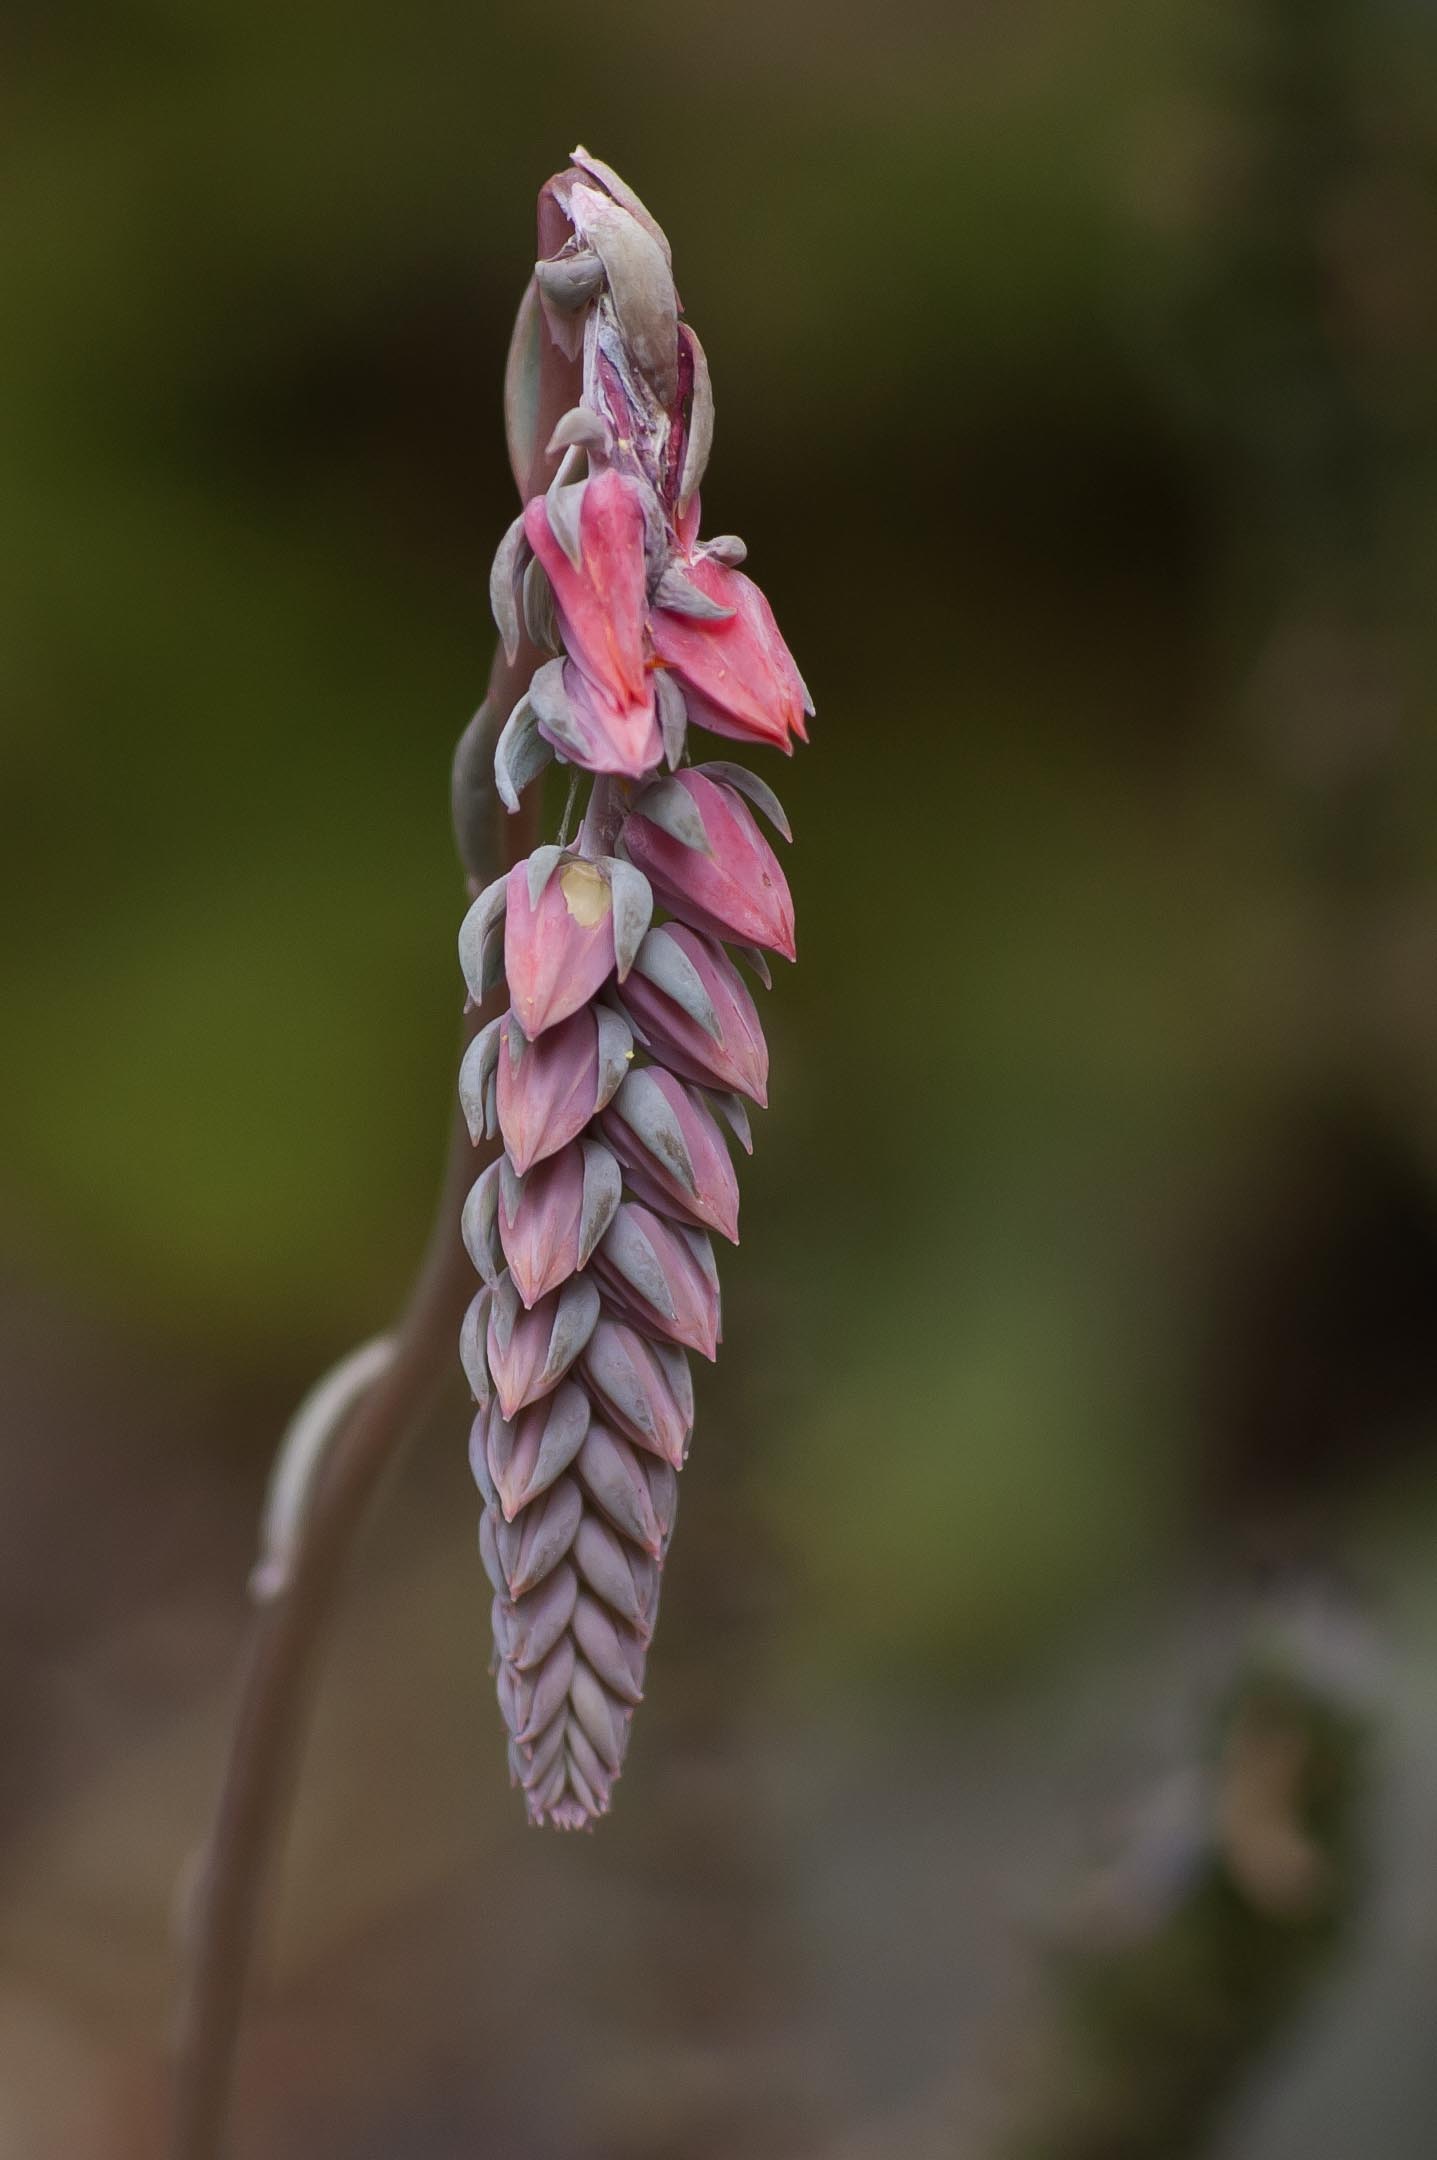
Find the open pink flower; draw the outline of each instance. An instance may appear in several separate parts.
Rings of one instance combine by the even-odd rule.
[[[671,670],[684,691],[692,721],[716,733],[737,739],[773,743],[791,754],[793,736],[806,741],[807,693],[762,590],[743,574],[701,554],[683,564],[683,575],[711,601],[735,612],[725,619],[702,619],[657,606],[649,624],[653,647],[660,662]]]

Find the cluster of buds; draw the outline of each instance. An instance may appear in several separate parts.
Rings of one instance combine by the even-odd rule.
[[[484,1502],[479,1545],[492,1585],[497,1688],[513,1773],[533,1821],[577,1829],[607,1810],[638,1701],[695,1408],[687,1352],[713,1359],[722,1329],[712,1234],[737,1241],[738,1187],[724,1127],[751,1149],[748,1105],[767,1101],[767,1049],[745,968],[767,988],[769,953],[795,957],[789,886],[754,810],[788,839],[783,811],[764,781],[730,761],[690,762],[689,727],[788,750],[805,732],[808,695],[735,538],[699,539],[699,486],[712,438],[712,400],[702,347],[681,319],[665,235],[611,169],[580,150],[540,196],[540,259],[526,301],[531,338],[546,337],[577,369],[580,401],[553,428],[553,483],[527,502],[499,547],[490,588],[496,620],[512,663],[524,635],[544,653],[496,744],[494,784],[510,811],[552,759],[594,779],[577,838],[542,846],[476,897],[460,931],[460,961],[474,1002],[504,980],[509,1008],[472,1039],[459,1087],[472,1136],[502,1145],[469,1194],[462,1232],[483,1284],[466,1315],[460,1353],[477,1406],[470,1459]],[[528,393],[511,366],[510,410]]]

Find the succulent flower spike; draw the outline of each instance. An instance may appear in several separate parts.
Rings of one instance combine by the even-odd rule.
[[[713,440],[713,397],[703,346],[681,319],[667,239],[641,201],[604,162],[582,149],[540,192],[538,261],[515,329],[504,394],[510,458],[526,500],[499,547],[489,590],[510,667],[527,648],[541,654],[494,750],[494,789],[511,812],[554,759],[594,778],[576,840],[545,845],[477,893],[460,933],[460,958],[471,1005],[505,983],[509,1009],[475,1033],[460,1071],[460,1097],[472,1137],[501,1144],[463,1208],[462,1239],[483,1281],[462,1323],[460,1357],[476,1404],[469,1458],[483,1502],[478,1548],[491,1585],[497,1692],[511,1771],[532,1822],[581,1829],[607,1810],[627,1750],[695,1415],[688,1352],[712,1359],[721,1337],[719,1282],[709,1235],[738,1239],[738,1185],[721,1119],[751,1151],[747,1104],[766,1102],[768,1055],[753,998],[724,941],[767,986],[766,952],[795,955],[790,889],[755,811],[787,840],[787,819],[765,781],[734,763],[688,764],[691,728],[790,750],[812,707],[736,538],[699,539],[699,490]],[[479,758],[491,721],[485,713],[468,730],[461,772],[465,832],[485,829]],[[565,370],[580,395],[554,414]]]
[[[665,777],[641,794],[623,829],[623,843],[632,863],[644,872],[655,895],[678,918],[715,936],[779,952],[791,961],[795,956],[793,905],[784,873],[745,802],[732,787],[695,769]]]

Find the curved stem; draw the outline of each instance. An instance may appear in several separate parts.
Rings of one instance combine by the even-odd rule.
[[[457,1332],[475,1286],[460,1235],[460,1211],[479,1164],[461,1113],[455,1109],[438,1207],[421,1267],[394,1337],[390,1359],[329,1442],[294,1533],[284,1583],[267,1594],[254,1617],[216,1819],[186,1922],[171,2152],[174,2160],[214,2160],[225,2122],[239,2023],[275,1846],[284,1820],[316,1657],[348,1560],[374,1495],[454,1364]],[[516,860],[529,851],[531,818],[513,819],[505,853]],[[491,1015],[483,1009],[471,1015],[471,1031]]]
[[[463,1201],[486,1154],[476,1154],[456,1104],[438,1206],[418,1275],[384,1358],[376,1357],[370,1385],[346,1407],[340,1395],[333,1432],[314,1440],[314,1465],[287,1526],[283,1566],[274,1569],[262,1555],[258,1594],[217,1813],[185,1917],[170,2147],[171,2160],[218,2160],[223,2143],[247,1984],[297,1764],[321,1641],[359,1531],[384,1478],[454,1364],[457,1332],[475,1285],[459,1233]],[[543,447],[556,420],[575,400],[577,370],[535,324],[532,303],[520,327],[540,340],[539,372],[528,468],[520,480],[525,499],[546,485],[554,466]],[[486,702],[490,729],[500,725],[545,656],[524,638],[512,664],[497,652]],[[537,806],[533,799],[508,820],[491,856],[511,867],[534,847]],[[470,1035],[492,1015],[492,1003],[467,1016]]]
[[[239,2025],[270,1866],[285,1812],[317,1654],[343,1573],[370,1501],[453,1362],[454,1339],[472,1288],[459,1235],[459,1213],[473,1173],[468,1133],[459,1117],[452,1134],[442,1193],[426,1255],[386,1369],[335,1437],[298,1530],[287,1583],[257,1611],[253,1624],[217,1815],[185,1929],[185,1970],[179,2015],[172,2141],[173,2160],[210,2160],[220,2149]]]

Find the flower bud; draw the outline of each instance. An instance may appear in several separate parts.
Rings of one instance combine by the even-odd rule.
[[[512,1675],[509,1699],[518,1726],[514,1737],[522,1743],[540,1735],[569,1693],[578,1668],[577,1654],[571,1634],[566,1633],[544,1661],[530,1674],[520,1674],[506,1662],[503,1671]],[[501,1709],[505,1698],[501,1693]]]
[[[499,1575],[501,1593],[517,1600],[543,1580],[562,1560],[572,1544],[584,1511],[581,1493],[572,1479],[562,1478],[511,1523],[486,1512],[485,1520],[492,1524],[492,1543]]]
[[[624,992],[624,1004],[638,1034],[664,1066],[682,1078],[745,1095],[762,1107],[766,1105],[767,1049],[753,999],[732,963],[713,940],[681,923],[669,923],[647,934]],[[500,1056],[501,1118],[504,1058]]]
[[[641,796],[623,827],[623,844],[632,862],[645,874],[657,899],[680,919],[715,936],[779,952],[791,961],[795,955],[793,906],[785,875],[746,803],[733,788],[696,770],[684,770],[665,779]],[[675,812],[685,802],[697,819],[698,835]],[[652,795],[656,811],[669,821],[668,828],[645,810]],[[690,835],[687,839],[677,836],[674,825]]]
[[[644,506],[637,482],[607,466],[582,485],[575,532],[577,562],[566,549],[567,529],[555,530],[560,501],[536,495],[524,510],[524,533],[550,581],[566,653],[594,695],[594,709],[620,737],[644,732],[643,722],[657,740],[652,691],[645,663],[646,579]],[[630,770],[624,765],[592,769]]]
[[[622,1021],[605,1007],[587,1006],[528,1042],[511,1012],[500,1022],[497,1067],[497,1108],[500,1130],[514,1170],[521,1174],[577,1137],[587,1122],[610,1100],[632,1057],[632,1041]]]
[[[504,1419],[497,1405],[491,1407],[484,1421],[484,1453],[488,1474],[505,1521],[512,1522],[520,1511],[558,1480],[580,1452],[590,1423],[589,1402],[582,1388],[569,1381],[522,1412],[512,1421]]]
[[[677,297],[667,255],[647,225],[609,194],[578,184],[571,190],[570,207],[577,238],[593,248],[601,259],[624,342],[663,403],[671,402],[678,389]]]
[[[542,1583],[512,1605],[495,1599],[495,1635],[503,1656],[520,1673],[542,1664],[561,1638],[573,1618],[578,1592],[578,1578],[573,1568],[562,1562]]]
[[[577,1472],[587,1494],[624,1537],[638,1544],[646,1554],[657,1558],[672,1527],[677,1485],[670,1465],[636,1450],[630,1441],[592,1419],[575,1463]]]
[[[619,1535],[595,1513],[586,1512],[575,1538],[572,1556],[581,1575],[599,1597],[642,1635],[651,1631],[657,1609],[660,1578],[656,1558]]]
[[[528,1308],[584,1267],[618,1207],[621,1180],[618,1163],[605,1147],[586,1138],[542,1160],[520,1180],[505,1158],[496,1166],[495,1219],[499,1242],[521,1301]]]
[[[601,1128],[624,1169],[626,1180],[634,1194],[654,1207],[737,1242],[739,1195],[735,1169],[717,1125],[696,1094],[659,1065],[631,1069],[601,1119]]]
[[[806,689],[760,588],[742,573],[707,555],[698,554],[682,563],[683,573],[713,604],[732,612],[721,619],[705,619],[659,607],[653,613],[649,631],[656,656],[680,680],[693,722],[726,737],[774,744],[791,753],[793,736],[806,741],[805,712],[810,709]]]
[[[629,1325],[601,1318],[586,1347],[582,1369],[593,1394],[615,1424],[639,1445],[661,1456],[676,1469],[682,1466],[692,1422],[692,1389],[681,1353],[666,1359],[660,1346],[646,1340]]]
[[[719,1290],[716,1268],[706,1236],[700,1231],[669,1224],[640,1203],[628,1200],[621,1205],[599,1248],[595,1266],[609,1309],[625,1314],[647,1333],[662,1335],[711,1359],[716,1355],[720,1327]]]
[[[568,659],[552,661],[538,671],[530,686],[529,697],[539,735],[568,762],[588,771],[638,779],[653,769],[663,751],[665,739],[651,675],[645,701],[624,705],[591,681]]]
[[[527,1038],[531,1041],[588,1003],[614,968],[614,948],[609,882],[597,866],[578,856],[546,849],[511,869],[507,882],[504,963],[512,1007]]]
[[[600,1299],[596,1287],[586,1278],[575,1278],[528,1310],[523,1309],[512,1281],[502,1278],[493,1295],[488,1321],[487,1356],[500,1414],[506,1421],[555,1387],[585,1347],[599,1317]]]
[[[630,1627],[614,1619],[596,1599],[580,1590],[573,1613],[573,1631],[580,1652],[608,1691],[630,1705],[642,1700],[641,1683],[645,1662],[643,1641]]]

